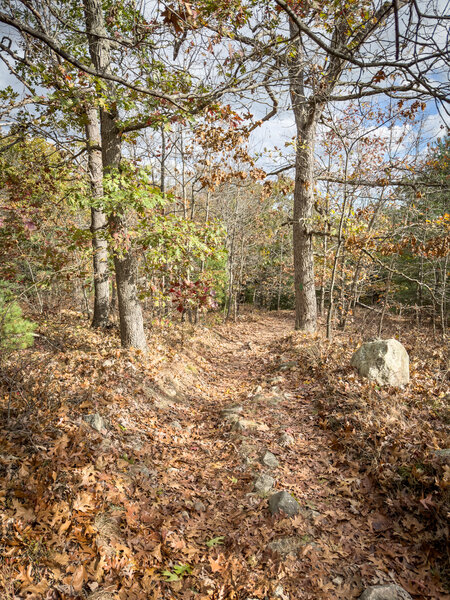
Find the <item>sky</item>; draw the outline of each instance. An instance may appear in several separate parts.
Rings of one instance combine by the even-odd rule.
[[[259,163],[263,168],[270,170],[281,164],[286,164],[286,156],[289,161],[289,153],[293,154],[292,149],[289,145],[295,135],[295,125],[292,112],[283,108],[286,102],[281,99],[280,104],[280,109],[277,115],[269,121],[264,123],[253,132],[250,139],[251,151],[260,155]],[[445,132],[444,123],[438,113],[434,104],[430,102],[426,107],[423,131],[424,143],[435,140]],[[9,85],[20,92],[22,85],[17,82],[14,76],[9,73],[4,63],[0,60],[0,90]],[[246,108],[254,113],[256,118],[261,118],[266,111],[267,107],[253,103]],[[440,0],[443,11],[448,0]],[[276,149],[281,150],[285,157],[280,157]],[[387,127],[385,127],[385,135],[391,135]],[[0,36],[4,28],[0,26]],[[415,131],[411,130],[410,135],[414,135]],[[383,135],[382,129],[379,133]]]

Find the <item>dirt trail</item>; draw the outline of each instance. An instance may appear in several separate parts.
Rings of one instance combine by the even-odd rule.
[[[184,442],[196,464],[187,464],[178,472],[172,473],[178,485],[194,499],[194,515],[190,514],[185,526],[185,537],[197,537],[200,526],[209,540],[223,536],[223,543],[210,550],[208,559],[213,571],[208,592],[218,594],[216,598],[351,598],[359,595],[368,574],[370,583],[393,580],[386,570],[374,570],[374,545],[380,541],[380,535],[368,532],[367,516],[358,501],[352,498],[355,465],[337,454],[330,447],[331,439],[317,425],[317,413],[309,388],[311,380],[297,381],[288,370],[280,371],[280,359],[275,347],[294,329],[292,316],[268,314],[257,319],[219,328],[220,333],[202,354],[208,359],[199,377],[201,391],[188,398],[192,408],[181,422],[187,433]],[[262,472],[270,473],[276,481],[274,492],[284,490],[292,493],[302,507],[301,515],[291,519],[271,517],[266,500],[252,493],[254,479]],[[251,425],[237,432],[221,415],[221,409],[237,404],[243,407],[242,417]],[[278,457],[279,467],[271,470],[260,463],[261,453],[267,449]],[[281,539],[294,549],[287,556],[273,551],[269,545]],[[289,448],[280,444],[280,435],[287,431],[295,440]],[[365,529],[367,540],[359,539]]]
[[[336,437],[332,432],[321,429],[315,395],[316,384],[305,364],[291,372],[289,362],[279,370],[286,357],[281,354],[286,338],[293,328],[292,315],[265,314],[256,319],[218,328],[220,334],[201,351],[207,362],[199,375],[201,391],[190,396],[190,404],[197,407],[187,415],[186,427],[194,425],[190,439],[191,460],[195,460],[180,477],[180,485],[201,503],[199,512],[187,520],[185,535],[196,537],[199,526],[210,539],[223,536],[223,544],[209,550],[208,561],[212,570],[204,580],[211,585],[200,589],[216,598],[280,598],[284,599],[357,598],[366,585],[396,582],[416,593],[415,598],[441,597],[430,583],[425,595],[416,592],[423,584],[411,584],[411,572],[405,573],[404,560],[422,563],[421,551],[412,536],[406,543],[395,535],[399,526],[388,518],[389,500],[378,493],[371,478],[366,476],[355,457],[334,447]],[[263,472],[270,474],[276,481],[273,493],[284,489],[294,495],[301,507],[301,513],[293,519],[271,517],[267,500],[252,493],[254,479]],[[221,410],[232,405],[243,406],[242,417],[249,426],[238,430],[221,416]],[[279,467],[270,469],[261,464],[261,452],[269,450],[278,457]],[[287,447],[279,442],[282,432],[291,434],[295,442]],[[417,576],[421,570],[408,565]],[[189,476],[196,468],[195,482]]]
[[[250,313],[236,323],[197,330],[182,344],[153,336],[154,350],[144,361],[138,354],[117,351],[117,340],[83,328],[72,314],[67,317],[63,351],[36,352],[42,368],[30,372],[30,388],[41,401],[4,428],[1,459],[4,487],[2,496],[2,548],[15,560],[0,567],[0,588],[5,598],[26,597],[49,600],[84,598],[91,600],[308,600],[357,599],[367,585],[398,582],[416,599],[447,599],[438,576],[445,571],[442,559],[447,529],[432,495],[423,498],[390,484],[397,481],[398,465],[409,465],[425,434],[412,435],[405,410],[418,417],[397,392],[397,404],[392,405],[392,394],[358,381],[348,364],[354,343],[343,340],[323,352],[323,344],[309,335],[293,334],[293,316],[288,313]],[[254,493],[254,480],[264,472],[275,480],[272,493],[283,490],[293,495],[301,507],[294,518],[270,514],[267,498]],[[86,423],[86,416],[96,414],[106,423],[98,432]],[[262,465],[261,456],[267,449],[277,457],[278,467]],[[229,406],[242,407],[235,423],[222,412]],[[438,420],[426,436],[445,435]],[[382,461],[399,458],[389,473]],[[429,388],[422,387],[419,373],[416,388],[429,395]],[[438,471],[430,471],[429,479],[432,486]]]

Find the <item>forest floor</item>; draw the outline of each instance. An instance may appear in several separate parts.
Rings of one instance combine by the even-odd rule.
[[[0,457],[0,597],[5,600],[20,598],[113,600],[142,599],[356,599],[367,585],[396,582],[416,598],[450,599],[447,549],[450,466],[436,450],[448,448],[448,356],[442,342],[427,329],[412,330],[404,320],[387,320],[383,337],[398,336],[411,356],[411,383],[404,389],[382,388],[359,378],[349,364],[357,344],[373,335],[375,324],[363,316],[328,344],[322,337],[293,332],[293,314],[247,312],[233,324],[213,324],[208,327],[168,326],[154,330],[149,356],[118,349],[118,334],[93,332],[77,313],[69,311],[39,324],[37,344],[4,367]],[[273,492],[288,490],[302,507],[296,517],[271,516],[267,498],[254,492],[254,480],[264,472],[275,479]],[[278,466],[264,466],[260,458],[267,449],[277,457]],[[238,406],[242,408],[236,423],[225,409]]]

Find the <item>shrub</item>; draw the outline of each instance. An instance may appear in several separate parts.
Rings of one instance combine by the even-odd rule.
[[[33,344],[33,332],[36,328],[36,324],[22,317],[22,310],[18,303],[14,300],[13,296],[8,289],[0,285],[0,351],[9,351],[27,348]]]

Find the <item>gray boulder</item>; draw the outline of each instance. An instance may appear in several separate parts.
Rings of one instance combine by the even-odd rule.
[[[282,491],[272,495],[269,500],[269,508],[272,515],[277,514],[282,511],[289,516],[294,516],[300,512],[300,506],[296,500],[286,491]]]
[[[386,340],[377,340],[363,343],[360,347],[353,355],[351,361],[351,365],[357,369],[360,375],[374,381],[380,385],[400,386],[409,383],[409,357],[403,345],[395,339],[391,338]]]
[[[364,591],[360,597],[360,600],[412,600],[412,598],[408,592],[401,587],[397,585],[393,584],[388,584],[386,585],[380,585],[372,586],[368,588]]]

